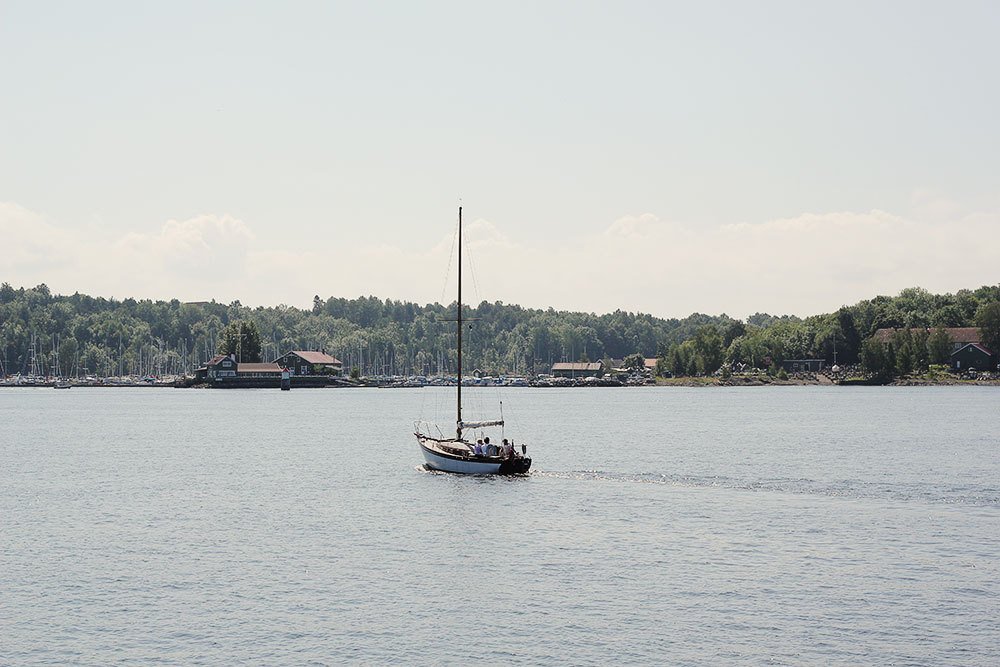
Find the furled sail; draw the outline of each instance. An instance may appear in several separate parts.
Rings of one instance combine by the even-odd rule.
[[[461,429],[474,429],[492,426],[504,426],[504,420],[492,420],[490,421],[464,421],[458,422],[458,427]]]

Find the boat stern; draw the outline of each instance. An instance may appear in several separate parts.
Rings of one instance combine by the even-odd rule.
[[[531,465],[532,459],[528,457],[519,456],[519,457],[504,460],[500,466],[499,474],[526,474],[529,470]]]

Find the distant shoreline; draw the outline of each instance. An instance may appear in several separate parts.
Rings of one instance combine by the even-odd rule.
[[[970,379],[942,378],[938,379],[916,378],[901,378],[888,383],[881,383],[859,378],[852,378],[836,382],[824,376],[781,379],[765,376],[761,377],[732,377],[728,378],[710,377],[657,378],[654,384],[632,385],[628,388],[651,387],[709,388],[756,387],[861,386],[923,387],[936,386],[1000,386],[1000,378]],[[206,389],[278,389],[279,385],[209,385],[204,383],[185,385],[169,383],[105,384],[82,383],[72,384],[69,388],[85,389],[98,388],[120,389],[181,388]],[[421,386],[400,386],[359,383],[355,384],[344,383],[340,384],[292,386],[296,389],[323,389],[338,388],[342,389],[365,388],[372,389],[425,388]],[[55,388],[54,383],[16,384],[11,383],[0,383],[0,389],[30,389]],[[509,386],[505,389],[538,388],[553,389],[561,388],[578,389],[594,389],[602,386],[580,384],[554,387],[532,386]]]
[[[655,386],[672,387],[751,387],[774,386],[901,386],[915,387],[932,386],[1000,386],[1000,378],[977,379],[939,378],[900,378],[887,383],[876,382],[860,378],[846,378],[841,381],[835,381],[821,374],[813,378],[807,377],[780,379],[767,376],[757,377],[746,377],[734,376],[729,378],[707,377],[657,378]]]

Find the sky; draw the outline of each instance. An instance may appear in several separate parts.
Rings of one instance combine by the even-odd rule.
[[[491,2],[24,2],[3,0],[0,11],[0,280],[24,288],[44,282],[56,293],[309,307],[313,298],[373,296],[426,303],[453,299],[447,279],[458,205],[462,205],[476,282],[466,298],[601,313],[622,309],[675,318],[696,312],[744,317],[757,312],[806,316],[917,285],[940,293],[997,283],[1000,231],[1000,4],[993,2]]]

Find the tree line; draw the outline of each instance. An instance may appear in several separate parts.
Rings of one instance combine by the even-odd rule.
[[[896,297],[880,296],[840,308],[835,312],[801,319],[793,316],[776,317],[760,313],[751,316],[744,322],[731,322],[723,326],[702,326],[689,339],[671,346],[659,362],[661,370],[680,376],[710,374],[724,367],[741,366],[773,370],[787,359],[824,359],[845,366],[859,364],[872,375],[891,377],[927,368],[930,363],[947,363],[952,343],[943,329],[954,327],[980,327],[985,345],[995,351],[1000,351],[1000,286],[985,286],[975,290],[961,290],[954,294],[933,294],[922,288],[906,288]],[[878,329],[899,329],[888,345],[872,337]]]
[[[450,374],[456,368],[455,304],[419,304],[366,296],[353,299],[315,296],[310,310],[288,306],[248,307],[239,303],[159,301],[53,294],[46,285],[16,289],[4,282],[0,287],[0,360],[3,373],[112,376],[189,373],[219,352],[239,352],[244,361],[271,360],[292,349],[325,350],[364,375]],[[879,296],[828,314],[805,318],[758,313],[744,320],[696,313],[681,319],[621,311],[603,314],[534,309],[494,301],[464,306],[464,365],[467,370],[525,375],[546,372],[554,362],[622,359],[631,355],[660,358],[660,368],[678,375],[711,374],[727,363],[764,368],[790,358],[837,358],[841,364],[858,363],[864,341],[881,327],[974,326],[978,312],[1000,300],[1000,286],[990,286],[938,296],[920,288],[910,288],[893,297]]]
[[[932,365],[944,365],[949,363],[953,345],[951,339],[942,326],[934,329],[897,329],[886,342],[873,337],[864,341],[860,352],[862,366],[873,377],[885,381],[915,372],[927,371]],[[979,331],[980,339],[985,346],[995,353],[1000,351],[1000,302],[994,301],[980,305],[972,322]]]

